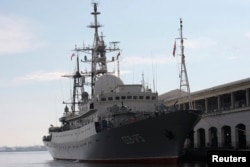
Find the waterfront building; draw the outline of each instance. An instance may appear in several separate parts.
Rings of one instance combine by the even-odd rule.
[[[193,131],[189,136],[189,141],[185,143],[190,147],[197,148],[222,148],[243,149],[250,148],[250,78],[246,78],[241,80],[221,85],[206,89],[191,93],[192,101],[194,108],[203,110],[202,118],[198,124],[195,127]],[[174,90],[161,95],[161,99],[164,100],[164,104],[171,108],[171,107],[179,105],[180,109],[187,109],[189,105],[188,104],[188,100],[183,92],[181,98],[179,98],[179,90]]]

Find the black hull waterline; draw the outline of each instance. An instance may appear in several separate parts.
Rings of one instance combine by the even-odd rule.
[[[114,128],[107,129],[101,132],[95,134],[87,138],[81,138],[80,129],[79,127],[79,134],[76,129],[67,131],[68,135],[72,130],[72,140],[67,142],[53,141],[53,135],[65,132],[53,132],[51,141],[44,141],[45,145],[55,160],[56,159],[88,161],[97,161],[101,162],[118,161],[148,161],[157,160],[175,161],[182,153],[184,143],[186,138],[200,119],[200,113],[196,110],[188,110],[186,111],[176,111],[165,114],[158,115],[144,120],[134,122],[129,124]]]

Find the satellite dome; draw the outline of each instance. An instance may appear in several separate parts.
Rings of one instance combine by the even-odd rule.
[[[106,74],[102,76],[95,82],[95,94],[108,93],[115,89],[118,85],[122,85],[124,84],[120,78],[114,75],[108,74]]]

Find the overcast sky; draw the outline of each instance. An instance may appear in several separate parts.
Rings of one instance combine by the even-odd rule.
[[[172,56],[172,52],[175,39],[179,37],[179,18],[183,19],[183,35],[187,38],[184,42],[187,68],[190,82],[191,91],[196,91],[249,77],[250,71],[250,19],[250,0],[174,0],[99,0],[98,10],[102,13],[99,18],[99,23],[105,26],[99,31],[104,33],[106,43],[113,41],[120,41],[119,47],[122,49],[120,59],[121,77],[126,84],[140,83],[142,79],[141,74],[144,73],[144,80],[153,90],[153,77],[159,94],[175,89],[179,87],[178,68],[178,60]],[[27,0],[23,1],[17,0],[0,1],[0,112],[1,116],[0,127],[0,146],[11,146],[42,145],[42,135],[45,135],[50,124],[59,125],[58,120],[63,111],[62,101],[69,98],[72,83],[67,79],[59,77],[63,74],[73,72],[75,65],[75,60],[69,60],[76,43],[79,46],[93,44],[93,30],[86,27],[93,21],[93,16],[89,14],[94,10],[90,0]],[[108,56],[116,56],[116,51]],[[110,66],[110,71],[114,70],[115,66]],[[84,70],[82,63],[80,67]],[[177,54],[181,52],[177,49]]]

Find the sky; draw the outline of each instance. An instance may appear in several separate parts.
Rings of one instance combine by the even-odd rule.
[[[175,39],[179,37],[179,18],[183,19],[183,34],[186,39],[184,43],[187,69],[191,91],[193,92],[249,77],[250,71],[250,23],[249,0],[187,0],[98,0],[98,10],[102,13],[99,17],[99,23],[104,26],[99,30],[103,33],[107,45],[112,41],[120,41],[119,46],[121,50],[120,63],[121,78],[127,84],[136,84],[141,82],[143,73],[146,84],[160,94],[179,88],[179,58],[180,50],[179,44],[177,40],[177,55],[173,57],[172,52]],[[42,136],[46,135],[49,124],[59,125],[58,118],[62,115],[64,106],[61,101],[69,99],[72,84],[72,80],[66,79],[60,76],[73,72],[75,68],[75,59],[70,59],[75,46],[89,45],[93,44],[93,30],[86,27],[93,21],[91,0],[34,0],[9,0],[0,2],[0,112],[1,116],[0,127],[0,146],[19,146],[42,145]],[[115,65],[109,65],[110,71],[116,69]],[[109,57],[116,56],[117,52],[109,53]],[[84,71],[84,64],[80,66]]]

